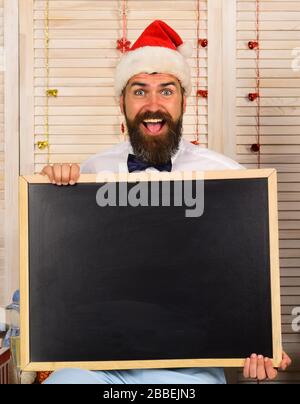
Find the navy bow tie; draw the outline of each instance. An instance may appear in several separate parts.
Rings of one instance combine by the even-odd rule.
[[[136,157],[135,155],[130,154],[129,153],[127,162],[129,174],[135,171],[143,171],[147,169],[148,168],[153,167],[158,170],[161,171],[166,171],[171,172],[172,168],[172,164],[171,159],[168,163],[159,165],[153,165],[155,164],[145,162]]]

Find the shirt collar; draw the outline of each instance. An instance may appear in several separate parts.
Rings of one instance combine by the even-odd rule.
[[[174,163],[178,157],[180,153],[184,150],[184,142],[183,137],[180,142],[178,150],[174,156],[173,156],[171,160],[172,160],[172,164],[174,164]]]

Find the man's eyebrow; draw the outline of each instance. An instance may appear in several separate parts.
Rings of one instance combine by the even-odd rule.
[[[173,82],[169,82],[160,84],[160,87],[164,87],[172,85],[176,87],[176,83],[172,81]]]
[[[130,84],[130,87],[136,86],[145,87],[149,86],[148,84],[141,82],[134,82]],[[176,83],[172,81],[173,82],[162,83],[158,86],[160,87],[164,87],[172,85],[176,87]]]
[[[134,82],[130,84],[130,87],[137,86],[146,87],[147,85],[147,84],[140,82]]]

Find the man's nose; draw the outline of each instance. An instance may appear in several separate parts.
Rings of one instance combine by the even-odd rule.
[[[149,110],[154,112],[160,109],[160,102],[159,95],[155,94],[150,94],[148,100],[147,106]]]

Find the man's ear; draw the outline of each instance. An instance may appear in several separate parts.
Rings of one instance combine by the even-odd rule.
[[[123,115],[124,115],[124,97],[123,93],[120,97],[120,108]]]

